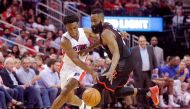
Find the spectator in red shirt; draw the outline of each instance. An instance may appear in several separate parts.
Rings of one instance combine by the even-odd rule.
[[[6,21],[12,17],[14,17],[13,13],[12,12],[12,7],[11,6],[7,8],[7,10],[2,13],[2,15],[1,19],[4,21]]]

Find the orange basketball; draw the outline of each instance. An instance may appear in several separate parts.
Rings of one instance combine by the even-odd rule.
[[[101,95],[99,91],[97,89],[93,88],[89,88],[85,90],[82,96],[82,98],[85,104],[92,107],[98,105],[100,103],[101,99]]]

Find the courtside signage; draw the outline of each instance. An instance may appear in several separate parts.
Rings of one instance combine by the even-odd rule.
[[[108,22],[112,24],[114,28],[118,29],[122,31],[137,31],[142,32],[140,31],[144,32],[142,31],[151,32],[162,32],[163,30],[163,19],[160,17],[105,17],[105,22]],[[90,17],[89,19],[89,17],[82,17],[82,27],[91,27]]]

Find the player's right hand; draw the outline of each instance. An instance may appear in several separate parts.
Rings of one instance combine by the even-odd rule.
[[[77,53],[81,56],[84,56],[88,54],[90,51],[87,47],[86,49],[82,50],[81,50]]]

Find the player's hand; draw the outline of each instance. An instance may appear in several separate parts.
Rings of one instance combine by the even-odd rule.
[[[86,49],[81,50],[77,53],[81,56],[84,56],[88,54],[90,51],[87,47]]]
[[[107,76],[106,77],[110,82],[111,85],[116,74],[115,72],[108,72],[110,71],[106,72],[107,73],[103,74],[103,76]]]
[[[92,76],[93,80],[93,83],[96,84],[99,79],[98,77],[98,73],[96,72],[94,72]]]
[[[124,39],[129,39],[127,38],[131,35],[126,32],[120,32],[121,37]]]

